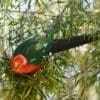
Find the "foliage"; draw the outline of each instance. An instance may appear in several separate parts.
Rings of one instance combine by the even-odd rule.
[[[4,93],[5,100],[12,100],[10,99],[19,100],[46,100],[49,98],[52,100],[87,100],[87,92],[90,86],[96,84],[96,88],[97,87],[100,87],[100,81],[98,81],[100,77],[99,75],[100,69],[100,47],[99,42],[94,43],[87,45],[87,51],[82,51],[81,53],[80,48],[77,48],[63,52],[57,53],[59,54],[49,55],[47,58],[43,59],[43,63],[45,63],[45,65],[42,70],[34,74],[16,75],[11,69],[9,63],[10,58],[11,58],[14,51],[17,46],[26,39],[32,36],[36,36],[46,38],[46,37],[53,27],[55,31],[54,39],[55,38],[66,38],[82,34],[86,34],[90,33],[93,34],[95,40],[95,33],[99,28],[100,24],[99,21],[100,15],[99,13],[95,13],[92,11],[88,11],[87,8],[89,7],[89,3],[85,0],[35,0],[37,1],[31,0],[20,0],[16,1],[12,0],[1,0],[0,7],[0,58],[0,83],[2,87],[2,94],[3,92],[2,97]],[[84,8],[83,1],[87,2],[85,7]],[[100,92],[97,88],[97,92],[100,93]]]

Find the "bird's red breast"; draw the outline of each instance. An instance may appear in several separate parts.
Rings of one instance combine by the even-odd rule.
[[[10,63],[12,70],[16,73],[22,74],[29,73],[33,73],[41,69],[41,64],[33,65],[28,63],[27,59],[22,55],[21,54],[14,57],[12,57]]]

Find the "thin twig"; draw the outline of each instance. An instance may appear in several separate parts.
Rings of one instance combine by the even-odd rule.
[[[5,12],[3,11],[14,13],[12,12],[21,13],[41,13],[38,11],[26,11],[14,10],[7,9],[3,9],[1,10],[0,11],[1,12]]]

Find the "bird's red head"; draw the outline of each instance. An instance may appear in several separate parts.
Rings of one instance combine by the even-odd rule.
[[[22,74],[35,72],[41,69],[41,64],[36,65],[28,64],[28,62],[26,58],[22,55],[21,54],[14,57],[11,58],[10,63],[12,70],[16,73]]]
[[[12,68],[15,68],[16,69],[20,66],[24,65],[28,63],[26,59],[23,55],[19,55],[17,56],[16,56],[12,58],[11,59],[10,63]]]

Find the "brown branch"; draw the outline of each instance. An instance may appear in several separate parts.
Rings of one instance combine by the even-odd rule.
[[[54,53],[62,51],[73,48],[77,47],[81,45],[85,44],[98,40],[100,40],[100,33],[98,32],[94,35],[96,36],[90,35],[92,34],[88,34],[77,36],[71,37],[67,39],[57,39],[52,42],[52,47],[50,52]]]

